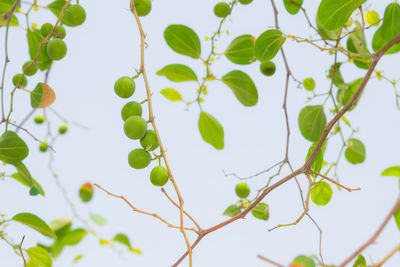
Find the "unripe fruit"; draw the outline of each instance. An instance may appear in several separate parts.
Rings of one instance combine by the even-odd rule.
[[[250,193],[250,189],[247,183],[243,182],[241,182],[237,184],[235,188],[236,195],[241,198],[246,198],[248,197]]]
[[[60,26],[57,26],[55,33],[55,37],[57,38],[64,39],[66,35],[66,31],[64,27]]]
[[[133,101],[126,103],[123,107],[121,111],[121,116],[124,121],[130,117],[135,115],[140,116],[142,115],[142,108],[140,104],[140,103]]]
[[[45,37],[52,31],[53,27],[54,26],[50,23],[46,23],[42,25],[41,28],[41,32],[43,36],[44,37]]]
[[[92,199],[93,195],[93,187],[91,183],[89,182],[87,182],[80,187],[79,192],[79,196],[82,202],[88,202]]]
[[[133,79],[127,76],[123,76],[125,77],[120,77],[114,84],[114,90],[117,95],[122,98],[128,98],[132,96],[135,91],[135,83]]]
[[[140,141],[141,146],[145,149],[148,150],[152,151],[159,147],[159,145],[155,132],[152,130],[148,130],[144,136]]]
[[[77,4],[73,5],[70,5],[67,9],[65,14],[65,18],[68,22],[70,24],[73,26],[77,26],[82,25],[86,18],[86,14],[85,9],[81,6]]]
[[[38,124],[42,124],[45,120],[45,117],[41,115],[36,116],[34,118],[34,122]]]
[[[25,88],[27,84],[27,82],[28,82],[26,77],[21,74],[17,74],[13,76],[12,81],[14,86],[18,88]],[[21,78],[22,76],[22,80]]]
[[[150,0],[134,0],[134,4],[137,12],[139,16],[145,16],[149,14],[150,12],[152,7],[151,2]]]
[[[26,70],[25,71],[25,75],[30,76],[34,75],[37,71],[37,66],[36,68],[35,64],[31,64],[29,68],[27,69],[26,69],[28,66],[32,61],[29,61],[25,63],[24,64],[22,68],[22,71]]]
[[[124,131],[127,137],[131,139],[140,139],[146,134],[147,128],[147,124],[145,120],[139,116],[133,115],[135,116],[131,116],[125,121],[124,126]]]
[[[239,0],[240,3],[245,5],[249,4],[254,0]]]
[[[218,2],[214,7],[214,13],[217,17],[224,18],[230,14],[231,13],[231,9],[228,3],[224,2]]]
[[[380,18],[378,13],[376,11],[372,10],[370,11],[368,11],[365,16],[365,21],[370,25],[378,26]]]
[[[69,127],[65,124],[61,124],[63,125],[60,125],[58,130],[59,134],[65,134],[67,132],[68,128]]]
[[[142,149],[135,149],[131,151],[128,156],[128,161],[130,166],[135,169],[142,169],[146,167],[150,164],[151,160],[151,156],[150,153]]]
[[[305,78],[303,81],[303,87],[308,91],[313,91],[315,87],[315,82],[313,78],[309,77],[310,78]]]
[[[271,61],[266,61],[268,62],[261,63],[260,66],[260,70],[263,75],[267,76],[271,76],[275,73],[276,69],[276,68],[275,64]]]
[[[161,186],[165,185],[168,181],[169,177],[168,172],[165,168],[161,166],[156,166],[158,167],[153,168],[150,174],[150,180],[153,185],[157,186]]]
[[[64,41],[60,39],[56,38],[50,40],[47,45],[47,53],[49,57],[53,60],[60,60],[65,57],[65,56],[67,52],[67,47]]]
[[[36,195],[40,194],[40,189],[36,186],[34,184],[34,186],[30,188],[29,194],[32,196],[36,196]]]
[[[46,152],[48,149],[47,141],[46,143],[45,141],[41,143],[39,147],[39,150],[42,152]]]

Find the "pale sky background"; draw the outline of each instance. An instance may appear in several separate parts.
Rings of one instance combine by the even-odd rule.
[[[204,229],[227,219],[221,216],[225,208],[238,200],[233,191],[238,180],[223,175],[223,170],[246,176],[265,169],[283,158],[285,146],[285,127],[282,106],[285,71],[281,56],[276,56],[277,73],[271,77],[264,77],[258,72],[259,62],[248,66],[235,65],[223,58],[212,67],[213,73],[219,77],[234,69],[246,70],[256,83],[259,94],[259,104],[250,108],[242,106],[224,84],[217,82],[210,84],[204,108],[221,122],[225,131],[225,149],[219,152],[202,140],[197,128],[199,109],[195,104],[186,112],[182,103],[171,103],[158,94],[162,88],[174,87],[189,99],[195,94],[196,83],[173,83],[154,73],[168,64],[181,63],[191,66],[201,78],[204,72],[202,62],[174,53],[163,40],[163,32],[168,24],[184,24],[194,29],[202,40],[202,56],[208,54],[210,44],[203,39],[217,29],[219,21],[212,12],[215,1],[154,0],[152,14],[142,19],[149,46],[146,52],[146,67],[150,77],[156,119],[174,175],[185,200],[185,209],[194,216]],[[134,170],[126,163],[129,151],[139,146],[138,142],[126,138],[123,132],[120,110],[126,101],[117,97],[113,90],[114,81],[121,76],[134,74],[134,68],[139,68],[139,37],[134,19],[128,9],[128,0],[109,1],[98,0],[94,1],[80,1],[87,11],[87,19],[83,26],[67,29],[68,52],[66,58],[55,63],[48,80],[58,96],[53,107],[69,120],[77,121],[89,127],[87,132],[71,125],[68,134],[57,142],[55,167],[69,195],[74,201],[78,201],[78,187],[86,181],[96,182],[115,193],[125,195],[137,208],[156,213],[178,224],[178,210],[169,203],[159,189],[151,185],[148,177],[151,169]],[[399,193],[398,178],[380,177],[380,172],[386,167],[399,164],[399,150],[400,116],[395,104],[393,90],[389,83],[374,79],[369,82],[357,109],[346,116],[360,132],[354,135],[366,144],[367,154],[366,162],[358,166],[341,161],[339,172],[342,183],[351,187],[362,187],[360,192],[339,191],[334,187],[333,198],[327,206],[321,207],[312,204],[310,213],[323,230],[323,254],[326,263],[339,264],[371,236],[391,208]],[[299,254],[318,254],[319,233],[309,219],[305,218],[297,226],[267,231],[278,223],[288,223],[297,218],[302,210],[296,183],[291,181],[271,193],[264,201],[270,205],[270,221],[264,222],[249,216],[207,236],[193,252],[194,267],[231,266],[270,266],[256,258],[256,254],[262,254],[282,264],[287,264]],[[125,254],[125,260],[108,247],[100,247],[94,236],[87,236],[79,246],[66,248],[53,266],[68,267],[74,257],[82,252],[85,256],[77,266],[170,266],[186,249],[180,232],[169,228],[153,218],[132,212],[122,201],[112,198],[97,190],[91,203],[78,206],[80,214],[86,217],[90,211],[108,217],[108,224],[99,230],[100,235],[109,238],[121,231],[129,236],[133,245],[143,250],[143,255]],[[10,217],[17,213],[28,211],[38,215],[48,222],[59,217],[67,217],[72,215],[47,167],[48,155],[38,152],[38,144],[22,131],[21,136],[29,143],[31,150],[26,162],[33,176],[42,184],[47,194],[46,198],[28,196],[26,187],[12,180],[1,181],[0,190],[0,212]],[[236,36],[244,34],[258,35],[274,25],[270,0],[255,0],[251,5],[236,7],[231,17],[232,21],[225,24],[223,29],[229,29],[230,35],[225,35],[215,44],[221,53]],[[328,91],[327,70],[334,59],[305,44],[297,44],[288,40],[284,46],[293,74],[301,80],[312,75],[316,81],[316,92]],[[301,136],[297,124],[297,117],[309,94],[292,83],[289,90],[288,107],[292,131],[290,157],[294,168],[301,166],[310,143]],[[6,88],[10,88],[12,75],[20,71],[21,65],[29,59],[24,30],[12,28],[9,39],[10,60]],[[392,219],[376,243],[364,252],[369,264],[380,259],[400,241],[400,234]],[[302,14],[291,16],[284,10],[283,1],[276,1],[279,12],[280,25],[284,33],[307,36],[311,33]],[[25,227],[13,223],[6,230],[16,243],[26,234],[24,248],[34,246],[36,241],[48,244],[50,240]],[[4,242],[0,242],[0,267],[22,266],[22,261]],[[399,54],[384,57],[378,66],[390,78],[399,77]],[[15,119],[21,119],[30,111],[29,96],[21,91],[17,93]],[[362,76],[366,72],[346,63],[342,71],[345,81],[351,81]],[[55,17],[46,10],[32,13],[31,22],[55,22]],[[338,139],[332,139],[328,146],[326,157],[330,161],[336,158],[340,144]],[[258,188],[266,183],[267,174],[249,181],[253,197]],[[45,137],[45,126],[34,125],[32,120],[26,125],[36,137]],[[143,81],[138,81],[134,99],[140,101],[146,97]],[[367,1],[381,15],[390,1]],[[315,14],[319,1],[303,1],[309,14]],[[396,254],[385,266],[394,267],[400,265],[400,253]],[[40,73],[30,80],[28,89],[43,79]],[[55,128],[62,123],[53,117],[51,122]],[[165,189],[174,196],[172,185],[168,184]],[[305,177],[298,177],[306,190]],[[3,51],[4,33],[2,29],[1,42]],[[289,169],[285,168],[281,175],[289,174]],[[186,260],[181,266],[189,266]],[[0,61],[5,59],[2,51]],[[196,236],[189,235],[193,242]],[[366,36],[372,37],[370,30]]]

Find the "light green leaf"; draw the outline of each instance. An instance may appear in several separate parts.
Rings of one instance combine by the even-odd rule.
[[[367,266],[366,260],[364,256],[361,254],[359,254],[354,264],[353,263],[353,267],[360,267]]]
[[[241,213],[241,208],[236,205],[231,205],[224,211],[223,216],[233,217]]]
[[[253,106],[257,104],[258,100],[258,94],[257,89],[254,83],[250,77],[245,73],[239,70],[235,70],[230,72],[223,76],[221,80],[228,86],[229,86],[238,100],[245,106]]]
[[[347,104],[354,95],[360,86],[361,82],[362,82],[363,78],[360,78],[356,80],[350,83],[351,84],[346,84],[347,86],[339,89],[337,93],[337,99],[339,103],[339,104],[343,106]],[[357,106],[353,106],[348,110],[351,111]],[[361,95],[357,100],[356,104],[357,104],[361,97]]]
[[[332,197],[333,192],[331,186],[326,182],[322,181],[318,183],[317,183],[312,187],[311,192],[311,198],[312,200],[316,205],[323,206],[329,203]]]
[[[24,174],[22,175],[19,173],[15,173],[10,176],[16,180],[26,186],[30,188],[32,188],[31,181],[35,187],[36,186],[39,190],[41,195],[44,196],[45,196],[45,193],[43,189],[39,183],[34,179],[30,180],[28,177],[28,180]]]
[[[128,247],[132,247],[131,246],[129,239],[126,235],[122,233],[119,233],[114,236],[113,240],[122,244]]]
[[[400,179],[400,166],[391,166],[393,167],[389,167],[384,170],[381,174],[381,176],[390,176],[399,177]]]
[[[350,138],[347,143],[347,147],[345,151],[345,156],[348,161],[349,162],[353,164],[358,164],[364,162],[364,161],[366,157],[366,152],[364,144],[359,140],[354,138]]]
[[[100,214],[96,214],[90,213],[90,219],[96,224],[100,226],[102,226],[106,224],[107,224],[107,219],[101,215]]]
[[[71,219],[67,218],[60,218],[56,219],[51,222],[50,222],[49,226],[52,230],[57,236],[59,238],[65,235],[70,231],[72,224],[72,223]]]
[[[232,63],[244,65],[249,64],[251,64],[254,56],[254,49],[255,39],[256,38],[251,35],[241,35],[234,39],[230,44],[224,53],[224,54]]]
[[[28,156],[29,152],[28,146],[26,144],[15,132],[11,131],[7,131],[1,135],[0,140],[0,160],[4,162],[9,164],[16,165],[20,163]]]
[[[66,1],[64,0],[57,0],[55,1],[54,1],[47,6],[52,13],[58,18],[60,15],[61,11],[63,7],[66,3]],[[64,16],[61,21],[64,25],[71,26],[71,27],[73,26],[67,19],[64,13]]]
[[[41,43],[44,38],[42,35],[41,31],[38,29],[28,29],[27,32],[27,37],[29,49],[29,54],[31,59],[33,59],[36,55]],[[40,70],[44,70],[49,68],[52,62],[52,61],[47,54],[46,49],[47,45],[45,45],[41,47],[38,58],[37,57],[38,63],[38,67]]]
[[[391,2],[385,9],[385,11],[383,21],[381,28],[381,35],[384,40],[389,40],[393,39],[396,35],[400,33],[400,4],[399,4],[395,2]]]
[[[318,141],[322,134],[325,128],[327,122],[323,107],[322,105],[317,105],[315,106],[307,106],[302,109],[299,115],[298,121],[300,130],[303,136],[308,140],[313,142]]]
[[[400,206],[394,214],[394,218],[397,226],[400,231]]]
[[[362,34],[361,33],[361,26],[359,22],[356,22],[356,27],[354,28],[347,41],[347,49],[352,52],[354,53],[363,54],[370,54],[369,50],[368,50],[364,35]],[[364,69],[368,69],[372,61],[372,57],[356,57],[352,59],[354,63],[357,67]],[[361,36],[363,36],[362,44],[361,42]]]
[[[85,229],[78,228],[71,231],[70,231],[60,238],[60,243],[64,246],[73,246],[77,244],[86,236],[87,232]]]
[[[200,133],[204,141],[212,145],[214,148],[219,149],[223,149],[224,147],[224,132],[223,128],[217,120],[211,115],[205,112],[201,112],[199,118],[198,125]]]
[[[45,222],[37,216],[31,213],[20,213],[16,215],[10,220],[15,221],[21,223],[35,230],[44,235],[50,237],[54,238],[58,237],[56,235],[47,224],[46,222]]]
[[[303,1],[304,0],[283,0],[285,8],[288,12],[289,13],[293,15],[297,14],[299,12],[301,5],[302,7]]]
[[[340,28],[345,25],[345,24],[349,19],[353,12],[363,4],[367,0],[322,0],[319,6],[317,13],[317,18],[320,24],[325,28],[329,30],[335,30]]]
[[[316,23],[318,30],[319,33],[322,38],[326,39],[335,40],[339,38],[340,34],[340,29],[334,30],[330,30],[326,29],[319,21],[317,16],[316,19]]]
[[[252,210],[251,212],[254,217],[263,220],[268,220],[269,218],[269,207],[267,204],[263,203],[258,203]]]
[[[326,139],[318,153],[311,165],[311,169],[319,173],[323,166],[324,159],[323,158],[326,147],[327,141]],[[314,142],[310,147],[306,156],[306,161],[308,160],[315,148],[317,144],[317,142]],[[317,175],[313,173],[309,174],[313,177],[317,177]]]
[[[189,56],[193,58],[200,58],[201,52],[201,47],[200,40],[197,34],[190,28],[184,25],[173,24],[168,26],[164,32],[164,37],[167,43],[171,49],[180,54]]]
[[[292,265],[294,265],[294,267],[314,267],[316,266],[314,260],[310,257],[308,257],[304,255],[299,255],[293,260]]]
[[[10,26],[18,26],[19,24],[17,17],[14,15],[12,15],[9,25]],[[2,24],[2,26],[7,26],[7,22],[5,19]],[[0,16],[0,20],[1,22],[4,18],[4,16]],[[5,14],[1,12],[0,12],[0,14]]]
[[[331,66],[329,70],[329,78],[332,80],[333,84],[341,90],[345,90],[348,86],[348,84],[344,82],[340,69],[341,65],[341,63],[336,63]]]
[[[160,92],[164,97],[171,101],[176,102],[181,101],[183,99],[181,94],[176,90],[172,88],[165,88],[167,89],[162,89]]]
[[[271,29],[273,30],[268,30],[262,33],[257,39],[255,45],[255,55],[258,60],[262,62],[265,62],[270,60],[274,58],[284,43],[286,39],[279,30]]]
[[[78,255],[74,258],[73,263],[76,263],[81,260],[84,256],[85,255],[80,254]]]
[[[382,36],[382,27],[379,27],[376,31],[373,37],[372,42],[372,47],[375,52],[383,48],[390,40],[384,39]],[[384,54],[392,54],[396,53],[400,51],[400,43],[398,43],[394,45]]]
[[[38,247],[33,247],[26,250],[27,253],[29,257],[29,260],[26,265],[28,267],[51,267],[52,265],[52,261],[51,257],[49,253],[46,249],[36,246]]]
[[[193,81],[197,81],[198,79],[194,71],[190,68],[184,65],[180,64],[172,64],[166,66],[162,69],[157,72],[156,74],[162,76],[164,76],[171,81],[176,82]]]

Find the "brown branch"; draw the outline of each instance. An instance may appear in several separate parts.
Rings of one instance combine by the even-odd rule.
[[[26,260],[22,251],[22,247],[25,237],[25,235],[24,235],[19,246],[19,250],[24,263],[24,267],[26,267]]]
[[[398,244],[386,255],[380,260],[376,263],[371,266],[373,267],[379,267],[381,266],[391,257],[398,251],[400,250],[400,243]]]
[[[359,188],[350,188],[343,185],[328,177],[311,169],[310,171],[315,174],[321,177],[338,186],[350,192],[354,191],[358,191],[362,189],[358,187]]]
[[[345,260],[337,267],[343,267],[363,251],[376,240],[392,217],[395,212],[400,208],[400,198],[398,198],[393,207],[388,214],[377,230],[367,242],[366,242],[358,249]]]
[[[278,267],[284,267],[284,265],[282,265],[270,259],[266,258],[266,257],[261,255],[257,255],[258,258],[262,260],[266,261],[272,264],[273,265],[277,266]]]

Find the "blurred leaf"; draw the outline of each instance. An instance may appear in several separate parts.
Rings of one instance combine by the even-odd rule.
[[[315,106],[307,106],[302,109],[299,115],[298,121],[300,130],[303,136],[308,140],[313,142],[318,141],[322,134],[325,128],[327,122],[323,107],[322,105],[317,105]]]
[[[333,193],[331,186],[326,182],[322,181],[318,183],[317,183],[312,187],[311,192],[311,198],[312,200],[316,205],[323,206],[329,203],[332,197]]]
[[[167,89],[162,89],[160,92],[164,97],[171,101],[175,102],[182,101],[183,99],[181,94],[176,90],[172,88],[165,88]]]
[[[234,70],[224,75],[221,80],[229,87],[230,87],[232,91],[236,97],[239,101],[241,103],[245,106],[253,106],[257,104],[258,100],[258,94],[257,89],[254,83],[250,77],[245,73],[239,70]]]
[[[90,213],[90,219],[96,224],[100,226],[102,226],[106,224],[107,224],[107,219],[101,215],[100,214],[96,214]]]
[[[241,213],[241,208],[236,205],[230,205],[224,212],[223,214],[224,216],[233,217]]]
[[[78,228],[71,231],[70,231],[60,238],[62,244],[66,246],[73,246],[77,244],[86,236],[87,232],[86,230],[81,228]]]
[[[136,253],[140,255],[142,254],[141,250],[140,250],[136,248],[132,247],[128,237],[124,234],[123,233],[119,233],[114,236],[113,240],[122,244],[126,246],[130,252]]]
[[[316,266],[314,260],[310,257],[304,256],[306,255],[298,255],[289,266],[290,267],[314,267]]]
[[[211,115],[205,112],[201,112],[199,118],[198,125],[200,133],[204,141],[212,145],[214,148],[219,149],[223,149],[224,147],[224,132],[223,128],[217,120]]]
[[[284,43],[286,39],[279,30],[271,29],[273,30],[268,30],[262,33],[257,39],[255,45],[255,55],[258,60],[262,62],[265,62],[270,60],[274,58]]]
[[[179,64],[172,64],[166,66],[160,70],[156,73],[157,75],[164,76],[171,81],[176,82],[193,81],[197,81],[198,79],[196,75],[192,69],[185,65]]]
[[[45,249],[41,247],[33,247],[26,250],[26,251],[29,257],[29,260],[26,265],[28,267],[51,267],[52,265],[52,260],[50,255],[48,251]]]
[[[47,224],[46,222],[45,222],[37,216],[31,213],[20,213],[16,215],[10,220],[15,221],[21,223],[35,230],[44,235],[50,237],[54,238],[58,237],[56,235]]]
[[[363,255],[359,254],[354,264],[353,263],[353,267],[360,267],[367,266],[365,257]]]
[[[73,263],[76,263],[81,260],[84,256],[85,255],[80,254],[78,255],[74,258]]]
[[[200,58],[201,52],[201,47],[200,40],[197,34],[190,28],[184,25],[173,24],[168,26],[164,32],[164,37],[167,43],[171,49],[180,54],[189,56],[193,58]]]
[[[394,218],[397,226],[400,231],[400,206],[394,214]]]
[[[389,167],[384,170],[381,174],[381,176],[389,176],[400,177],[400,166],[391,166],[393,167]]]
[[[58,218],[49,223],[49,226],[52,230],[57,236],[59,238],[65,235],[70,231],[72,224],[72,223],[71,219],[67,218]]]
[[[27,180],[24,176],[19,173],[15,173],[10,176],[11,177],[24,185],[30,188],[32,187],[29,180]],[[38,188],[39,188],[40,193],[42,196],[46,196],[45,195],[44,191],[40,185],[36,180],[32,178],[32,181],[34,185]]]

